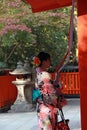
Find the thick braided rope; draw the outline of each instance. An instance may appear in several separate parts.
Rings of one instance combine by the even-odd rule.
[[[68,36],[68,48],[66,53],[60,64],[60,66],[59,64],[56,68],[56,72],[59,73],[62,68],[68,63],[70,56],[70,52],[72,48],[73,42],[73,35],[74,25],[73,21],[74,17],[74,8],[75,4],[74,0],[72,0],[72,7],[70,21],[70,26]],[[64,65],[64,61],[66,61],[65,63]]]

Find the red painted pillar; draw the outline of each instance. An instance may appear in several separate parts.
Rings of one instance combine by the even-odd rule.
[[[78,0],[77,4],[78,12],[78,26],[77,24],[78,28],[78,43],[79,59],[79,63],[80,79],[80,93],[81,109],[81,130],[87,130],[87,6],[86,1],[80,0]]]

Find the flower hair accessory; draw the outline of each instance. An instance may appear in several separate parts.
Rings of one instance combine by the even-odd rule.
[[[33,62],[35,66],[39,66],[41,62],[39,58],[36,56],[33,58]]]

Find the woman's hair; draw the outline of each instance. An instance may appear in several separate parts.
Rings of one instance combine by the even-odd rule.
[[[40,61],[41,62],[39,66],[41,66],[43,61],[45,61],[49,59],[50,61],[50,55],[48,53],[41,51],[43,52],[41,52],[37,55]]]

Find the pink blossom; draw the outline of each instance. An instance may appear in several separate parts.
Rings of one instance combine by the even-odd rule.
[[[65,18],[67,15],[63,13],[49,13],[49,16],[55,16],[53,17],[57,16],[61,18]]]
[[[17,25],[13,24],[9,24],[11,25],[6,25],[0,32],[0,34],[1,36],[7,33],[9,32],[7,31],[15,31],[19,30],[22,31],[26,31],[30,33],[32,32],[31,29],[32,28],[29,28],[24,24]]]
[[[8,3],[8,6],[15,7],[20,7],[21,4],[20,1],[16,0],[18,1],[13,1],[12,3],[12,1]]]

